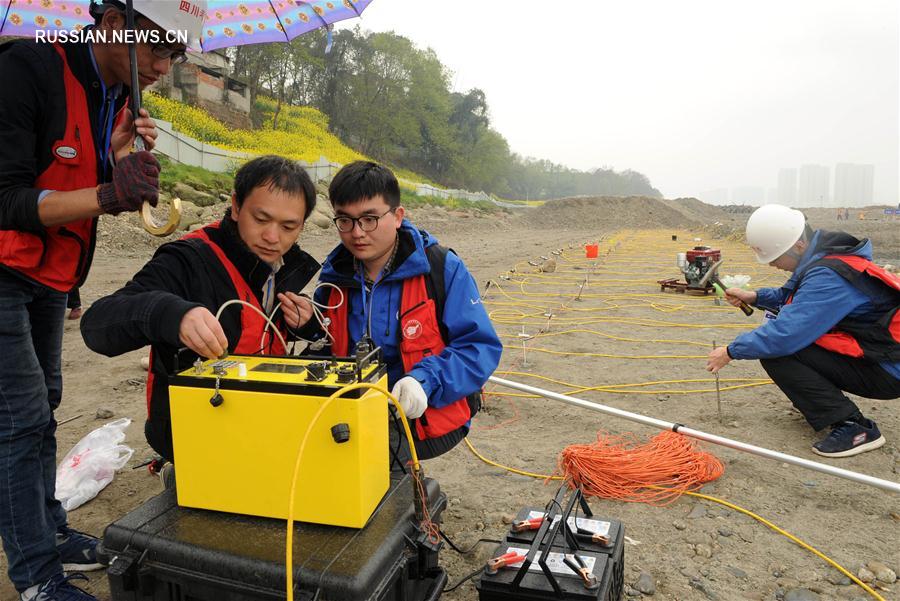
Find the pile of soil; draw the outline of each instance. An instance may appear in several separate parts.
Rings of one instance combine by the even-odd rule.
[[[640,227],[687,228],[696,227],[715,220],[698,219],[688,211],[671,204],[678,202],[640,196],[620,197],[575,197],[549,201],[538,207],[524,213],[520,218],[523,226],[558,229],[611,228],[633,228]]]

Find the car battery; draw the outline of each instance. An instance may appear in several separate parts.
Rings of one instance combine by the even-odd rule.
[[[580,549],[612,556],[622,556],[624,547],[624,526],[620,521],[610,518],[569,516],[567,520],[570,530],[573,534]],[[533,542],[537,530],[535,526],[545,515],[544,510],[539,508],[525,508],[519,511],[508,532],[507,539],[510,543],[522,543],[529,546]],[[559,530],[554,544],[561,547],[565,544],[563,530]],[[553,520],[560,519],[558,515]]]
[[[555,590],[539,563],[543,551],[538,551],[526,574],[516,583],[517,574],[523,565],[521,561],[502,567],[493,574],[484,571],[475,584],[479,594],[479,601],[618,601],[622,597],[624,572],[621,550],[618,556],[581,550],[576,553],[596,584],[589,588],[583,580],[564,560],[567,556],[571,558],[574,554],[568,548],[552,546],[545,562],[560,591]],[[509,553],[528,554],[528,546],[505,538],[495,551],[494,558]]]
[[[268,601],[285,598],[285,522],[280,520],[180,507],[172,490],[166,490],[107,527],[98,550],[99,560],[106,565],[112,601]],[[305,601],[313,599],[340,601],[437,601],[447,581],[447,575],[438,565],[440,544],[416,545],[425,536],[415,518],[413,485],[410,476],[401,474],[391,478],[389,490],[364,528],[354,529],[295,522],[293,555],[294,599]],[[426,478],[423,489],[432,522],[439,523],[447,502],[436,481]]]
[[[593,516],[580,489],[575,489],[566,503],[569,488],[564,484],[558,490],[555,498],[544,509],[528,508],[521,509],[476,583],[480,601],[531,601],[552,600],[575,601],[618,601],[622,596],[624,585],[624,526],[617,520]],[[575,510],[579,503],[584,514],[580,518]]]
[[[370,360],[325,360],[311,358],[232,355],[223,360],[198,361],[168,378],[178,505],[262,517],[287,518],[293,474],[300,445],[314,418],[300,463],[292,517],[300,521],[355,528],[363,527],[389,487],[388,398],[373,389],[353,389],[323,408],[327,398],[347,384],[361,382],[387,387],[386,369],[375,349]]]

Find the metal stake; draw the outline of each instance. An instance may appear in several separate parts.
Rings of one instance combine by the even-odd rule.
[[[581,295],[584,287],[587,283],[587,277],[581,284],[580,286],[578,295],[575,300],[580,302],[581,298]]]
[[[518,334],[518,337],[522,338],[523,361],[522,364],[523,367],[529,365],[527,364],[526,347],[526,342],[533,337],[529,335],[525,332],[525,327],[523,324],[521,333]]]
[[[718,417],[720,423],[723,422],[723,418],[721,402],[720,391],[720,379],[718,371],[714,374],[715,376],[716,390],[716,394]],[[717,349],[716,348],[716,343],[714,339],[712,343],[713,350]]]

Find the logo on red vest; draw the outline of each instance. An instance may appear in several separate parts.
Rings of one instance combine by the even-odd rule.
[[[60,158],[65,159],[72,159],[77,157],[77,153],[76,149],[70,146],[59,146],[54,149],[54,151]]]
[[[422,333],[422,324],[418,320],[410,319],[403,325],[402,332],[404,338],[411,340],[418,338]]]

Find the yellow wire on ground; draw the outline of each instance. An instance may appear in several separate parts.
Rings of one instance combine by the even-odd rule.
[[[688,491],[683,492],[688,495],[717,503],[746,515],[756,520],[817,556],[846,576],[878,601],[886,601],[878,593],[839,564],[807,543],[777,526],[766,519],[746,509],[721,499],[707,495]],[[466,436],[464,441],[471,452],[480,460],[487,464],[513,473],[546,481],[555,480],[564,480],[563,476],[538,474],[518,469],[495,462],[480,454]],[[650,486],[652,488],[663,489],[663,487]]]
[[[680,390],[620,390],[624,388],[635,388],[656,385],[707,382],[716,382],[715,378],[701,379],[691,379],[665,380],[631,383],[588,386],[579,385],[533,373],[503,370],[497,370],[494,374],[499,375],[533,378],[565,386],[570,389],[564,393],[570,395],[585,392],[593,391],[623,394],[690,394],[716,392],[716,388],[708,389]],[[719,391],[733,390],[773,384],[773,380],[766,378],[720,378],[718,382],[747,382],[737,385],[720,387]],[[491,392],[490,395],[526,398],[537,398],[541,395],[536,395],[524,393],[505,393]]]
[[[291,482],[287,520],[286,547],[286,587],[287,601],[293,601],[293,528],[294,521],[293,516],[295,501],[295,493],[300,471],[300,465],[308,438],[313,428],[326,408],[334,401],[346,393],[358,389],[370,389],[380,393],[386,397],[394,404],[404,428],[410,450],[413,466],[414,474],[419,474],[420,466],[415,447],[413,437],[404,412],[397,398],[385,389],[375,384],[365,383],[356,383],[341,388],[324,401],[313,416],[301,440],[296,458]]]

